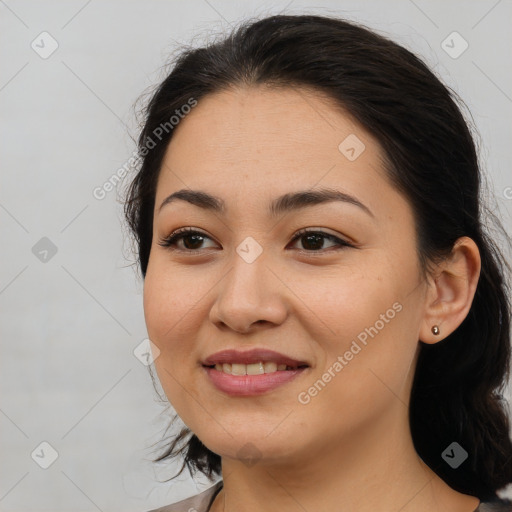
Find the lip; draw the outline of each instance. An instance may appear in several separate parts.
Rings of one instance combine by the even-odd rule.
[[[310,366],[307,362],[299,360],[293,358],[269,349],[257,348],[245,351],[241,351],[233,349],[225,350],[214,353],[202,361],[203,366],[209,367],[214,365],[227,363],[231,364],[235,363],[242,364],[249,364],[261,362],[274,362],[277,364],[285,364],[292,367],[305,366],[303,365]]]
[[[219,390],[231,396],[243,396],[260,395],[271,391],[282,385],[291,381],[310,369],[310,365],[306,362],[291,357],[269,349],[255,348],[251,350],[241,351],[234,349],[224,350],[210,355],[202,362],[203,368],[212,384]],[[292,370],[279,370],[268,374],[246,375],[240,376],[227,374],[210,367],[216,364],[230,363],[249,364],[261,362],[273,362],[278,365],[283,364],[298,369]],[[307,368],[298,368],[305,365]]]
[[[260,395],[271,391],[282,385],[291,381],[299,376],[304,372],[308,372],[309,368],[300,368],[296,370],[282,370],[266,374],[237,376],[224,373],[208,366],[204,366],[203,368],[209,378],[210,382],[219,390],[231,396],[243,396]]]

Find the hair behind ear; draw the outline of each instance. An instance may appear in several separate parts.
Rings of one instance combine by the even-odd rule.
[[[510,427],[508,404],[502,395],[510,373],[510,301],[500,262],[507,266],[499,252],[489,240],[480,242],[481,269],[480,278],[468,316],[454,332],[441,342],[432,345],[422,344],[419,356],[411,394],[410,421],[414,444],[421,458],[458,492],[475,495],[485,501],[497,498],[495,491],[512,482],[512,448],[509,435]],[[457,442],[468,454],[468,459],[454,470],[442,459],[441,454],[453,442]]]

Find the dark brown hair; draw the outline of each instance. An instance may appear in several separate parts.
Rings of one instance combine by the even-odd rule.
[[[469,314],[458,328],[441,342],[431,345],[422,343],[410,400],[410,425],[415,448],[422,459],[455,490],[486,500],[495,498],[497,490],[512,482],[512,448],[506,402],[501,395],[510,372],[510,291],[506,278],[507,264],[497,247],[484,230],[481,199],[481,175],[474,141],[467,123],[456,103],[456,96],[410,51],[362,26],[338,18],[310,15],[278,15],[243,23],[220,41],[201,48],[182,50],[169,74],[153,94],[145,111],[145,124],[140,135],[141,165],[129,188],[125,205],[126,218],[136,241],[140,268],[145,277],[152,241],[152,227],[156,185],[164,154],[173,133],[170,129],[150,151],[144,151],[156,130],[193,97],[197,101],[208,94],[238,85],[265,84],[277,86],[308,86],[325,93],[347,111],[378,140],[385,152],[387,175],[413,206],[418,236],[418,254],[423,269],[450,252],[458,237],[469,236],[477,244],[481,257],[481,275]],[[221,472],[220,457],[206,448],[196,436],[185,427],[157,461],[182,454],[189,471],[198,470],[210,477]],[[454,470],[442,460],[441,453],[453,442],[459,443],[469,454],[468,460]]]

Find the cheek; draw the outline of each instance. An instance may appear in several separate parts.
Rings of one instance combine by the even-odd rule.
[[[374,414],[399,396],[402,401],[407,401],[407,383],[414,370],[411,366],[417,347],[417,335],[419,320],[416,295],[409,293],[417,276],[414,262],[391,265],[376,264],[346,274],[341,277],[326,279],[319,288],[310,289],[306,302],[317,320],[317,327],[311,331],[321,354],[318,366],[308,382],[309,388],[304,388],[301,403],[309,400],[318,411],[336,408],[344,411],[345,420]]]
[[[191,294],[180,292],[183,288],[178,280],[169,277],[170,272],[160,272],[158,266],[154,265],[148,267],[144,283],[144,291],[143,296],[145,321],[149,338],[160,350],[159,356],[155,361],[155,366],[159,377],[166,392],[168,387],[167,383],[173,388],[173,380],[170,375],[180,379],[180,368],[183,364],[184,358],[186,353],[190,354],[190,348],[187,344],[187,340],[192,338],[187,336],[184,328],[193,316],[193,303],[198,300]]]
[[[159,346],[160,350],[168,350],[170,345],[182,345],[172,342],[181,336],[179,332],[187,322],[188,318],[193,315],[194,307],[200,299],[200,291],[193,285],[193,281],[183,272],[176,272],[172,267],[158,260],[162,258],[154,258],[150,263],[145,277],[143,298],[144,302],[144,315],[150,338]]]
[[[155,258],[148,267],[144,283],[143,295],[145,320],[149,339],[160,349],[160,354],[155,360],[155,368],[162,387],[170,403],[187,425],[194,424],[193,418],[199,417],[198,413],[191,414],[191,399],[199,399],[197,387],[198,373],[203,370],[199,365],[199,355],[195,344],[198,326],[204,323],[206,312],[201,302],[212,285],[204,282],[204,276],[202,276],[202,285],[198,286],[186,271],[177,272],[166,262]]]

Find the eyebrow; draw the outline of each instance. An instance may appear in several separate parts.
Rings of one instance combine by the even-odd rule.
[[[268,212],[271,217],[276,217],[282,214],[312,206],[335,201],[347,203],[357,206],[373,218],[374,215],[369,208],[356,198],[346,193],[333,189],[323,188],[321,189],[299,191],[285,194],[273,200],[269,205]],[[178,200],[185,201],[200,208],[222,214],[226,214],[226,206],[224,201],[220,198],[203,191],[187,189],[183,189],[169,195],[162,203],[159,208],[158,213],[165,206]]]

